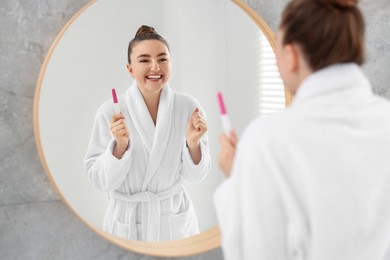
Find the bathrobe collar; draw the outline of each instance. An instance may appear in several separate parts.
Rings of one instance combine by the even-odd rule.
[[[303,81],[298,89],[292,105],[307,101],[312,99],[316,96],[322,96],[336,91],[351,90],[361,91],[363,95],[367,95],[368,92],[372,92],[371,84],[363,73],[360,67],[354,63],[341,63],[326,67],[313,73]]]
[[[146,190],[149,183],[155,174],[161,162],[163,156],[165,152],[170,135],[172,124],[174,107],[173,96],[173,92],[169,86],[169,85],[164,86],[161,92],[156,123],[155,127],[142,95],[135,80],[126,93],[126,103],[132,120],[137,131],[149,154],[149,159],[143,184],[142,191]]]

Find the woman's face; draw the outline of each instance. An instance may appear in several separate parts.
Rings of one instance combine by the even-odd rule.
[[[158,40],[145,40],[136,44],[133,48],[130,57],[131,63],[127,66],[130,73],[135,79],[142,91],[151,92],[159,92],[169,80],[170,74],[170,57],[168,48],[165,44]]]

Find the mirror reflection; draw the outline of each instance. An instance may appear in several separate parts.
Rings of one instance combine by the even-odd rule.
[[[222,130],[216,93],[221,90],[234,129],[240,134],[249,121],[260,113],[273,112],[284,108],[284,89],[279,77],[274,71],[274,54],[261,31],[246,13],[230,1],[220,0],[215,1],[199,0],[182,1],[178,0],[98,0],[82,12],[69,26],[56,44],[45,71],[40,88],[38,109],[40,141],[48,171],[59,193],[77,215],[91,225],[102,229],[107,210],[110,206],[108,195],[90,182],[84,166],[84,160],[94,128],[94,119],[100,106],[107,100],[112,106],[111,90],[116,88],[120,110],[124,116],[130,140],[129,150],[134,136],[134,146],[149,142],[137,156],[141,157],[148,153],[152,156],[154,144],[149,140],[156,138],[156,143],[168,140],[161,134],[158,138],[159,114],[153,119],[144,101],[141,108],[142,113],[134,112],[139,118],[139,125],[151,130],[155,135],[145,134],[149,131],[137,131],[135,122],[129,121],[131,111],[122,100],[136,82],[126,66],[129,41],[142,24],[150,25],[169,42],[169,55],[171,66],[171,73],[168,84],[173,92],[185,93],[199,102],[191,103],[191,116],[197,106],[199,118],[205,119],[207,131],[200,139],[209,149],[211,168],[200,173],[202,182],[193,183],[183,180],[184,189],[177,199],[175,211],[178,215],[187,213],[188,208],[193,207],[192,214],[196,217],[200,233],[213,228],[217,223],[211,198],[214,190],[223,179],[217,165],[218,135]],[[142,223],[157,223],[156,218],[164,219],[165,212],[151,216],[149,203],[122,203],[120,211],[128,211],[126,217],[111,218],[110,228],[104,229],[124,238],[155,241],[176,239],[197,233],[192,229],[185,234],[166,235],[168,226],[164,224],[154,230],[142,229]],[[156,172],[162,172],[160,163],[156,163],[148,178],[140,178],[119,188],[122,193],[131,194],[144,190],[152,192],[144,195],[151,204],[159,204],[151,198],[152,193],[165,190],[175,182],[176,171],[161,181],[157,181]],[[176,164],[175,170],[185,146],[165,154],[175,159],[164,160],[165,164]],[[184,127],[188,122],[188,115],[177,131],[176,142],[185,143]],[[110,115],[106,128],[112,140],[111,128],[112,115]],[[135,92],[139,100],[144,100],[141,92]],[[114,232],[114,222],[121,227]],[[173,206],[160,204],[160,209]],[[189,153],[188,162],[195,162]],[[146,162],[145,158],[142,168],[146,169]],[[147,117],[141,117],[144,111]],[[130,211],[138,212],[134,216]],[[203,165],[201,159],[198,166]],[[119,213],[109,211],[114,215]]]
[[[203,110],[195,98],[172,90],[168,83],[171,73],[169,44],[151,27],[142,24],[129,44],[127,69],[135,80],[126,92],[118,97],[115,89],[112,90],[113,100],[105,101],[97,112],[85,161],[85,166],[89,180],[98,189],[108,193],[109,202],[103,222],[103,230],[111,234],[128,239],[155,242],[180,239],[199,234],[199,226],[195,210],[181,179],[196,183],[203,181],[211,169],[207,133],[207,125]]]

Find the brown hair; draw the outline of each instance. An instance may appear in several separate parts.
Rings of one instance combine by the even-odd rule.
[[[361,12],[357,6],[357,0],[292,0],[287,6],[283,12],[280,27],[284,34],[283,45],[294,43],[299,45],[304,55],[312,70],[315,71],[330,65],[338,63],[353,62],[361,65],[364,61],[364,20]]]
[[[169,46],[167,42],[162,36],[158,34],[154,28],[146,25],[142,25],[137,31],[134,37],[130,42],[128,48],[128,63],[131,64],[131,61],[130,56],[132,52],[132,49],[138,42],[146,40],[158,40],[165,44],[169,51]]]

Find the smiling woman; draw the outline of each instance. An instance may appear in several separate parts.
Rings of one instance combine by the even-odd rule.
[[[216,96],[217,91],[222,91],[235,129],[240,133],[249,120],[258,115],[261,97],[272,97],[269,103],[273,105],[275,96],[285,101],[283,86],[274,82],[275,76],[268,83],[258,71],[266,71],[274,62],[274,55],[262,55],[262,46],[269,47],[270,43],[261,44],[261,39],[273,39],[273,35],[266,24],[256,14],[240,1],[236,1],[247,13],[230,1],[192,0],[188,1],[172,0],[157,1],[153,0],[132,1],[114,0],[93,1],[77,14],[60,33],[46,57],[37,85],[34,109],[34,126],[38,149],[44,167],[51,181],[64,202],[81,220],[102,236],[119,245],[140,253],[164,256],[178,256],[203,252],[219,246],[219,234],[211,198],[215,188],[223,178],[217,166],[217,136],[221,131]],[[186,239],[159,243],[151,243],[122,239],[101,230],[105,211],[109,204],[105,193],[98,190],[89,182],[83,166],[83,158],[87,149],[96,111],[104,101],[110,99],[111,88],[116,88],[122,113],[127,106],[122,102],[127,90],[135,82],[130,75],[134,67],[126,67],[128,57],[128,41],[141,24],[151,25],[169,41],[169,57],[172,73],[168,80],[173,91],[187,93],[197,99],[202,104],[201,115],[206,114],[212,168],[205,180],[198,184],[183,182],[198,218],[200,234]],[[153,82],[152,76],[160,76],[160,73],[143,74],[143,80]],[[131,144],[135,131],[128,122]],[[146,123],[148,128],[156,127],[151,119]],[[160,54],[150,54],[150,59]]]
[[[98,109],[85,161],[85,165],[90,182],[97,188],[108,193],[109,203],[104,216],[103,230],[111,234],[128,239],[156,242],[181,239],[199,234],[199,225],[192,201],[189,197],[183,183],[184,180],[197,183],[203,181],[209,172],[211,167],[207,134],[207,124],[200,115],[201,111],[198,101],[192,97],[173,91],[168,84],[170,73],[170,63],[168,46],[165,40],[151,27],[141,26],[129,46],[129,61],[127,68],[135,80],[125,94],[119,96],[120,113],[115,113],[113,104],[109,99]]]

